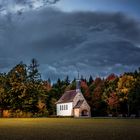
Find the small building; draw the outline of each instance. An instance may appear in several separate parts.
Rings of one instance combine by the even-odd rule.
[[[90,107],[84,97],[80,89],[80,80],[76,80],[76,90],[74,90],[66,91],[58,101],[57,100],[56,106],[57,116],[67,116],[82,117],[82,116],[86,117],[90,117],[91,113],[90,112]]]

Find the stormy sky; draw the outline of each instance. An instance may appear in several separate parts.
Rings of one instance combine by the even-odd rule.
[[[68,74],[71,79],[77,76],[77,70],[82,75],[88,78],[90,74],[94,77],[100,76],[104,77],[111,73],[121,74],[126,71],[133,71],[140,66],[140,7],[139,9],[140,1],[138,0],[67,0],[0,0],[0,72],[6,72],[21,61],[29,65],[31,58],[36,58],[40,65],[40,69],[43,79],[52,78],[50,79],[55,80],[59,77],[64,79]]]

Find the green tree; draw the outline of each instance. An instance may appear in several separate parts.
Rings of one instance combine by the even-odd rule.
[[[88,86],[90,86],[93,82],[94,81],[91,75],[90,76],[88,82]]]
[[[138,76],[135,82],[128,95],[128,102],[131,115],[132,114],[137,114],[137,116],[140,116],[140,76]]]
[[[66,83],[64,83],[67,87],[70,83],[69,76],[66,76],[65,80],[63,81]]]
[[[28,77],[29,81],[34,82],[32,83],[39,81],[37,80],[41,80],[41,76],[38,69],[39,65],[36,59],[34,57],[31,61],[31,63],[28,67]]]

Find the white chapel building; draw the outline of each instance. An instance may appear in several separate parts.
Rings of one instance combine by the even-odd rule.
[[[86,117],[90,117],[91,113],[90,112],[90,107],[84,97],[80,89],[80,80],[76,80],[76,90],[74,90],[66,91],[58,101],[57,100],[56,106],[57,116],[67,116],[82,117],[82,116]]]

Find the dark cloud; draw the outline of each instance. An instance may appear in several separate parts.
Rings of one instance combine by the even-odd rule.
[[[67,13],[52,9],[47,8],[42,10],[36,11],[32,11],[26,12],[19,16],[15,15],[11,15],[6,17],[1,16],[0,23],[0,63],[1,71],[9,68],[15,64],[23,60],[25,63],[29,63],[30,59],[34,57],[39,60],[40,66],[40,70],[45,78],[51,77],[53,80],[59,77],[63,78],[67,75],[73,77],[77,75],[77,71],[79,70],[81,74],[87,76],[91,75],[96,76],[105,76],[110,73],[114,72],[118,74],[127,71],[133,70],[137,68],[140,64],[140,26],[139,22],[131,18],[120,13],[116,13],[108,14],[110,13],[88,12],[79,12]]]
[[[11,13],[18,13],[19,15],[23,13],[22,12],[34,9],[36,9],[50,5],[57,3],[60,0],[0,0],[0,14],[5,15]]]

